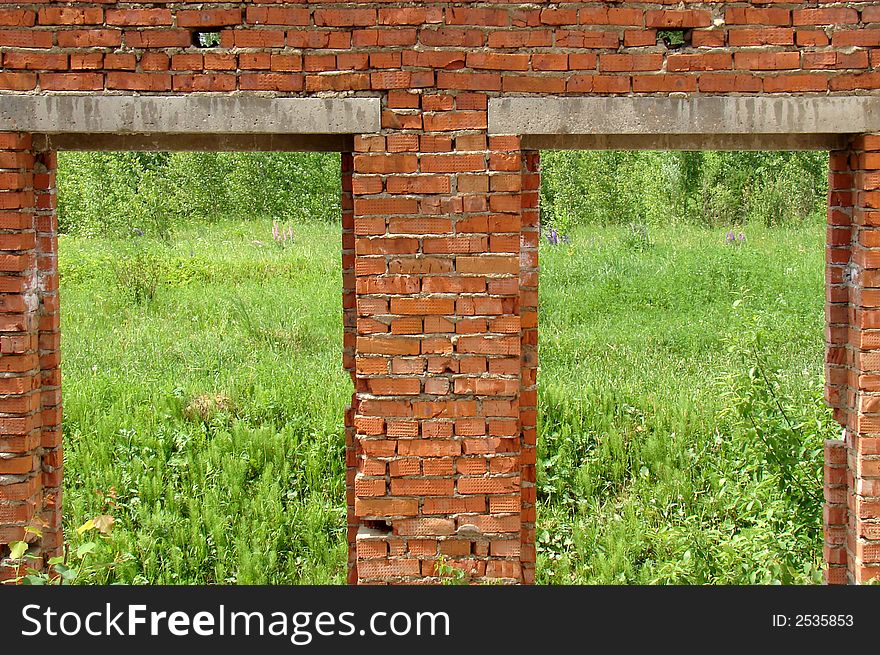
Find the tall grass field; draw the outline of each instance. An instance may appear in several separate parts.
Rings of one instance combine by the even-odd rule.
[[[821,442],[839,433],[822,401],[824,228],[817,219],[777,226],[754,221],[733,227],[680,221],[617,224],[578,222],[568,216],[564,240],[542,238],[540,292],[538,582],[558,584],[732,584],[813,583],[821,577]],[[219,584],[335,584],[344,582],[346,556],[343,442],[343,412],[353,388],[342,366],[340,227],[335,221],[285,216],[288,239],[273,238],[271,214],[247,220],[178,221],[171,230],[132,229],[130,233],[70,230],[60,238],[65,459],[65,527],[70,546],[87,563],[77,583]],[[97,538],[87,522],[97,516],[113,516],[113,528]]]

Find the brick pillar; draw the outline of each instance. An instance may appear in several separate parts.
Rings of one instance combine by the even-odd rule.
[[[828,329],[827,397],[844,429],[844,440],[826,443],[825,557],[828,568],[826,578],[829,583],[859,583],[880,577],[880,135],[865,135],[853,140],[849,150],[831,154],[828,248],[827,307]]]
[[[343,368],[348,371],[354,384],[355,376],[356,315],[355,286],[354,223],[352,193],[352,175],[353,157],[351,152],[344,152],[341,156],[342,271],[343,283],[342,305],[343,309]],[[351,405],[346,409],[345,416],[346,503],[348,552],[347,583],[352,584],[357,582],[356,559],[356,537],[359,525],[354,510],[354,488],[357,469],[357,455],[355,447],[354,412],[356,397],[353,393]]]
[[[385,99],[382,134],[356,138],[353,177],[357,325],[355,422],[357,459],[355,510],[360,526],[357,539],[357,576],[360,583],[439,582],[436,560],[441,557],[474,578],[489,577],[517,583],[524,579],[520,559],[521,527],[521,440],[519,400],[522,374],[520,320],[521,155],[517,140],[489,144],[485,131],[487,99],[482,93],[391,93]]]
[[[853,183],[853,176],[850,166],[849,151],[831,152],[829,163],[829,201],[826,240],[826,364],[826,400],[833,409],[835,418],[845,429],[853,396],[849,386],[852,355],[849,346],[850,301]],[[848,522],[847,499],[848,494],[845,445],[843,439],[833,439],[825,442],[824,490],[825,504],[823,512],[824,538],[823,553],[826,564],[825,581],[829,584],[845,584],[847,579],[846,528]]]
[[[536,486],[537,406],[538,324],[538,246],[540,238],[540,226],[538,202],[540,188],[539,151],[523,151],[521,161],[522,217],[520,290],[520,316],[522,335],[522,382],[520,400],[521,409],[520,414],[522,434],[522,458],[521,561],[523,569],[523,582],[534,583],[536,556],[536,536],[535,532],[536,512]]]
[[[0,137],[0,580],[16,576],[16,570],[3,560],[10,542],[25,539],[32,543],[31,554],[42,557],[56,554],[61,540],[60,517],[60,401],[57,391],[57,269],[54,256],[54,154],[34,153],[31,135],[4,132]],[[43,533],[42,539],[24,531],[29,526]],[[40,393],[43,379],[49,384],[45,395]]]

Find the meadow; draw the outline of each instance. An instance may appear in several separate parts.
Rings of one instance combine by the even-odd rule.
[[[640,224],[572,223],[566,226],[567,244],[541,240],[540,308],[538,580],[542,583],[664,583],[695,584],[806,583],[819,581],[821,561],[821,440],[838,434],[822,396],[824,226],[814,218],[795,225],[765,225],[757,220],[731,228],[683,221]],[[95,234],[70,230],[60,238],[63,353],[66,530],[73,551],[89,542],[78,582],[292,584],[342,584],[345,570],[343,412],[353,389],[342,367],[340,228],[333,220],[289,219],[293,238],[280,243],[273,239],[271,217],[227,219],[181,222],[169,230]],[[98,514],[114,517],[113,530],[102,538],[76,529]]]
[[[822,400],[823,243],[827,156],[819,153],[542,152],[538,508],[538,581],[542,583],[655,584],[811,583],[821,579],[821,441],[839,432]],[[259,153],[68,153],[58,157],[64,411],[66,560],[55,568],[65,582],[159,584],[342,584],[346,559],[342,414],[353,389],[342,367],[339,155]],[[24,582],[45,583],[46,576],[29,575]]]

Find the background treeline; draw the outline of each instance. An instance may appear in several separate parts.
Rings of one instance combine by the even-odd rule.
[[[558,151],[542,153],[542,222],[565,233],[582,224],[614,225],[686,223],[690,225],[712,227],[758,222],[766,226],[793,226],[822,219],[827,185],[827,153],[598,151]],[[258,220],[270,217],[283,221],[336,221],[339,216],[339,155],[316,153],[147,153],[63,152],[59,177],[59,211],[61,232],[83,236],[123,236],[143,234],[166,238],[175,226],[219,222],[226,219]]]
[[[58,187],[60,231],[78,236],[115,237],[144,234],[164,239],[174,228],[199,223],[218,223],[229,219],[250,220],[277,219],[283,221],[338,221],[340,214],[340,163],[338,154],[306,153],[65,152],[60,155]]]

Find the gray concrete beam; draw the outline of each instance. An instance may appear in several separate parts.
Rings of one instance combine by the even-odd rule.
[[[844,148],[851,136],[842,134],[630,134],[595,135],[591,134],[540,134],[536,135],[523,135],[521,143],[524,150],[682,150],[691,151],[706,150],[729,151],[828,151]]]
[[[760,149],[760,136],[797,135],[812,135],[819,141],[824,138],[833,141],[832,135],[863,133],[880,131],[880,96],[759,96],[697,96],[693,97],[507,97],[490,99],[488,120],[489,134],[549,135],[589,135],[596,137],[628,136],[630,144],[645,144],[638,147],[649,147],[653,141],[663,141],[657,148],[670,146],[675,135],[679,135],[698,145],[702,136],[708,143],[719,137],[727,137],[727,143],[735,144],[736,136]],[[579,147],[575,145],[566,146],[567,139],[558,139],[560,147]]]
[[[54,134],[34,134],[34,145],[39,150],[127,151],[184,151],[207,152],[219,151],[236,152],[349,152],[353,150],[353,136],[344,134],[142,134],[106,134],[58,133]]]
[[[50,134],[76,133],[87,134],[354,134],[377,132],[380,128],[380,100],[376,98],[285,98],[233,95],[125,96],[89,95],[22,95],[2,94],[0,98],[0,131],[17,131]]]

